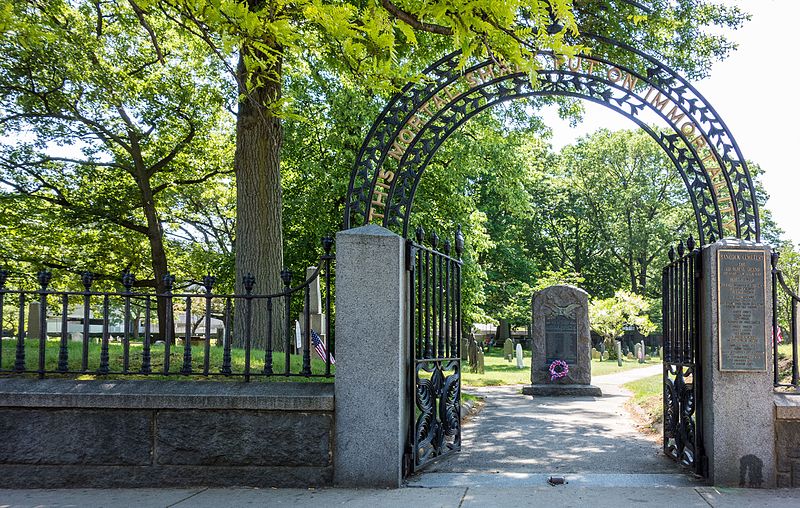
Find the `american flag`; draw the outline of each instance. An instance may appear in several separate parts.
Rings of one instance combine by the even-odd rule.
[[[774,337],[773,341],[777,340],[777,344],[782,344],[784,340],[783,338],[782,331],[780,326],[778,326],[777,329],[777,334],[773,333]]]
[[[312,329],[311,332],[311,339],[315,350],[321,359],[327,361],[327,351],[325,345],[318,334]],[[335,360],[332,354],[330,357],[330,362],[333,366],[335,364]]]

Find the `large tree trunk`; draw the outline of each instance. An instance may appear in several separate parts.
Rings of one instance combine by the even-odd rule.
[[[280,151],[283,135],[280,119],[274,115],[270,108],[281,95],[281,62],[277,61],[272,69],[260,70],[258,78],[249,74],[244,57],[240,56],[237,72],[240,84],[240,97],[244,97],[239,104],[235,158],[234,160],[237,190],[237,214],[235,244],[236,292],[244,295],[243,277],[251,273],[255,278],[254,294],[268,294],[280,292],[283,287],[280,277],[283,261],[281,176],[280,171]],[[254,347],[264,348],[267,336],[267,301],[253,300],[251,326],[251,342]],[[284,309],[282,298],[273,302],[273,332],[272,345],[275,350],[283,351]],[[244,300],[238,300],[234,314],[233,345],[243,346],[245,342],[247,316]],[[256,50],[246,46],[241,51],[242,55],[251,54]],[[242,83],[262,83],[245,91]]]
[[[153,193],[148,181],[144,178],[139,184],[144,204],[143,209],[147,223],[147,235],[151,250],[152,263],[157,293],[162,294],[166,292],[166,286],[163,279],[168,272],[167,256],[163,240],[163,230],[156,210]],[[160,339],[166,341],[167,337],[167,311],[168,307],[166,298],[157,298],[157,311]],[[173,319],[169,330],[173,344],[175,341],[175,324]]]

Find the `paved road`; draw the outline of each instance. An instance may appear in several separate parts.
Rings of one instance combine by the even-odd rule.
[[[592,382],[602,389],[603,397],[533,397],[521,395],[519,387],[486,387],[467,390],[486,397],[484,407],[463,429],[463,451],[430,467],[428,473],[443,473],[439,475],[426,474],[416,480],[417,484],[430,485],[437,483],[454,484],[458,474],[467,473],[468,485],[484,475],[502,473],[507,477],[536,478],[545,474],[581,473],[588,482],[605,481],[596,474],[616,474],[622,482],[622,474],[636,474],[640,477],[629,479],[635,483],[647,480],[642,474],[676,474],[676,465],[662,454],[661,449],[652,436],[645,436],[636,429],[633,420],[623,406],[628,397],[620,384],[661,373],[661,366],[652,366],[594,378]]]

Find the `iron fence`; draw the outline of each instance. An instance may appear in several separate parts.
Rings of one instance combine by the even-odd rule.
[[[774,251],[771,256],[772,276],[772,333],[774,384],[776,388],[790,388],[794,390],[783,390],[789,393],[800,394],[800,377],[798,371],[798,334],[797,313],[800,296],[789,287],[785,279],[783,271],[778,267],[779,253]],[[789,330],[783,330],[779,324],[779,318],[781,311],[785,311],[788,304],[788,318]],[[784,350],[791,347],[791,356]],[[788,338],[791,344],[786,344]]]
[[[662,271],[662,308],[663,330],[663,382],[664,434],[663,445],[665,454],[683,466],[691,469],[698,474],[705,476],[705,464],[702,435],[702,380],[700,338],[702,332],[700,286],[699,281],[702,269],[701,248],[696,248],[694,239],[690,236],[685,244],[681,241],[677,249],[671,248],[669,252],[670,263]]]
[[[214,376],[239,377],[245,381],[276,376],[315,378],[334,377],[335,347],[332,306],[334,255],[332,238],[323,238],[323,252],[316,267],[298,286],[291,287],[293,274],[285,268],[280,275],[285,289],[273,294],[254,294],[255,278],[248,274],[243,279],[244,294],[214,294],[215,277],[209,275],[188,291],[175,291],[175,276],[164,276],[165,292],[134,292],[135,277],[124,272],[120,279],[122,291],[92,291],[95,276],[88,272],[81,274],[82,291],[59,291],[50,288],[51,273],[43,270],[37,274],[38,290],[7,289],[8,271],[0,271],[0,306],[4,325],[13,320],[15,330],[3,329],[0,344],[0,375],[79,376],[209,377]],[[157,319],[159,303],[163,306],[163,319]],[[292,310],[300,310],[295,321]]]
[[[460,411],[461,369],[460,353],[462,332],[461,274],[464,239],[459,226],[453,246],[447,239],[440,245],[440,238],[435,233],[430,236],[430,247],[423,244],[425,236],[422,228],[416,229],[416,242],[409,239],[407,243],[406,266],[409,273],[409,339],[412,370],[409,377],[410,409],[413,416],[409,430],[409,448],[406,453],[405,474],[418,471],[430,462],[460,449],[461,441]]]

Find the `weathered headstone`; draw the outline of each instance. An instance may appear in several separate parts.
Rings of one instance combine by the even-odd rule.
[[[462,361],[467,360],[468,360],[469,344],[469,342],[467,338],[463,337],[460,340],[460,357]]]
[[[514,348],[513,341],[509,338],[505,340],[503,348],[504,354],[506,361],[510,362],[514,353]]]
[[[518,369],[522,369],[524,367],[523,358],[523,352],[522,345],[517,343],[516,348],[516,364]]]
[[[326,331],[326,317],[323,312],[319,276],[317,276],[309,285],[309,318],[311,329],[317,332],[323,342],[327,344]],[[303,313],[300,314],[298,320],[302,337],[305,337],[305,300],[304,305]],[[318,267],[308,267],[306,271],[306,280],[314,275]],[[302,349],[302,346],[298,346],[298,351]]]
[[[468,345],[468,361],[471,373],[476,373],[478,369],[478,348],[477,343],[475,339],[474,334],[470,334]]]
[[[599,360],[601,359],[601,353],[597,350],[593,348],[592,349],[591,351],[592,359],[596,359]]]
[[[617,340],[615,342],[615,348],[617,359],[618,366],[622,366],[623,365],[623,361],[622,346],[621,341]]]
[[[634,359],[634,354],[632,352],[628,352],[626,356],[627,359]]]
[[[555,285],[534,294],[532,304],[533,342],[531,368],[531,385],[523,388],[523,393],[530,395],[581,395],[600,396],[601,392],[598,387],[591,385],[591,361],[590,348],[591,341],[588,311],[588,294],[582,289],[567,285]],[[551,376],[551,366],[559,370],[560,362],[567,363],[567,373],[562,376]]]
[[[480,375],[485,373],[485,362],[483,348],[482,348],[478,346],[477,349],[477,371]]]
[[[609,353],[606,351],[604,351],[601,355],[601,361],[607,361],[609,358]]]
[[[28,308],[28,318],[27,333],[26,337],[29,339],[34,339],[39,338],[41,329],[40,312],[41,306],[39,302],[30,302]]]
[[[645,363],[646,359],[646,347],[644,341],[639,342],[639,353],[638,357],[639,363]]]
[[[70,335],[70,340],[73,342],[82,342],[83,338],[83,334],[80,332],[72,332]]]

